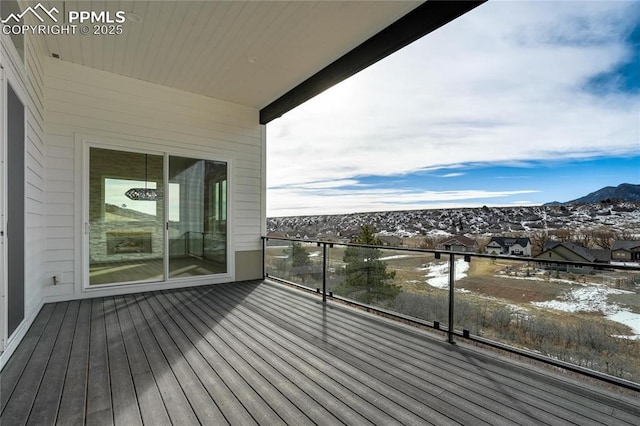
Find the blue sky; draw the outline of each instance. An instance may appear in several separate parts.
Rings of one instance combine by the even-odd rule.
[[[513,2],[491,1],[291,111],[267,126],[267,216],[349,213],[369,211],[488,206],[533,205],[574,199],[605,186],[640,182],[640,1],[599,1]]]

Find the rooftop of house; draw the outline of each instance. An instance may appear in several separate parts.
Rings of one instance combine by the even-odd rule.
[[[580,243],[553,241],[547,241],[544,246],[543,252],[556,249],[557,247],[561,246],[579,256],[588,262],[607,262],[611,260],[611,251],[607,249],[590,249],[585,247]]]
[[[517,244],[524,247],[530,244],[529,238],[523,237],[524,238],[502,237],[492,237],[490,243],[495,242],[501,246],[506,247],[511,246]]]
[[[630,240],[616,240],[612,246],[612,250],[627,250],[627,251],[640,249],[640,241]]]
[[[473,246],[477,245],[477,241],[463,235],[458,235],[450,238],[440,243],[441,245],[448,244],[452,244],[457,243],[466,246]]]

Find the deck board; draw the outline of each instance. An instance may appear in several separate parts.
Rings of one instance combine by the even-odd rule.
[[[45,371],[42,382],[36,397],[29,420],[35,424],[45,424],[48,419],[55,418],[57,414],[61,397],[63,391],[65,375],[71,350],[74,334],[74,329],[79,311],[80,304],[77,300],[69,303],[54,346]]]
[[[175,423],[185,422],[185,424],[197,424],[197,417],[187,399],[173,370],[165,357],[159,345],[133,296],[127,296],[123,299],[127,306],[128,314],[131,320],[131,325],[135,330],[139,338],[140,346],[137,350],[146,356],[150,372],[155,380],[164,407],[162,411],[168,415],[167,421]],[[164,418],[162,423],[150,423],[153,424],[164,424]],[[142,419],[147,423],[144,414]]]
[[[7,404],[2,413],[1,422],[7,424],[25,424],[31,412],[31,408],[35,400],[48,364],[59,331],[67,309],[68,303],[64,302],[56,305],[34,350]],[[30,408],[25,411],[24,407]]]
[[[0,409],[3,413],[7,404],[15,389],[18,382],[38,343],[41,336],[45,329],[56,305],[50,304],[44,306],[38,315],[17,349],[2,371],[2,380],[0,380]]]
[[[160,357],[160,353],[172,371],[185,397],[193,411],[194,416],[203,424],[226,424],[226,420],[215,401],[211,397],[203,384],[198,378],[198,374],[188,362],[167,330],[159,320],[143,294],[134,296],[136,303],[132,307],[137,309],[149,328],[157,342],[158,348],[156,362],[164,364]],[[174,407],[174,417],[178,415],[180,409],[189,412],[185,406]],[[175,388],[175,403],[182,403],[181,398]],[[193,417],[178,417],[179,423],[184,420],[186,425],[188,419]],[[165,373],[158,371],[162,375],[170,375],[169,369]],[[153,349],[155,345],[150,347]]]
[[[124,345],[132,379],[135,389],[145,389],[144,392],[136,394],[139,405],[141,419],[143,424],[152,425],[166,425],[170,424],[169,416],[160,394],[157,383],[154,377],[147,359],[147,355],[144,351],[139,340],[138,335],[133,324],[126,302],[123,297],[116,297],[114,301],[116,309],[118,321],[123,337]]]
[[[57,415],[56,423],[62,425],[81,424],[85,417],[85,410],[88,374],[89,351],[89,347],[91,324],[91,310],[92,302],[89,300],[82,300],[80,304],[76,323],[73,329],[74,332],[72,345],[67,366],[65,368],[66,371],[63,390]]]
[[[111,392],[110,373],[108,369],[108,358],[104,312],[102,299],[96,299],[92,300],[88,375],[86,401],[86,422],[90,424],[103,425],[113,424],[113,413],[111,397]]]
[[[333,303],[324,304],[315,296],[273,283],[256,281],[66,302],[45,305],[0,375],[2,410],[0,417],[1,424],[216,424],[288,424],[295,425],[328,424],[435,424],[495,424],[549,425],[576,424],[637,425],[640,418],[640,400],[562,376],[559,372],[531,365],[463,344],[449,345],[439,336]]]

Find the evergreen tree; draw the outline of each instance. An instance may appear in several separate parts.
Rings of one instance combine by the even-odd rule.
[[[289,253],[292,261],[291,264],[292,265],[291,272],[293,276],[297,276],[304,283],[307,275],[311,273],[312,268],[311,261],[306,250],[305,250],[300,242],[295,242],[295,240],[292,244],[291,250]]]
[[[395,271],[387,271],[387,264],[379,259],[383,252],[377,248],[349,247],[345,251],[343,260],[346,264],[344,281],[337,291],[346,293],[350,297],[365,303],[395,298],[399,294],[400,288],[391,282],[395,276]],[[368,225],[363,225],[359,236],[352,240],[352,243],[367,245],[381,245],[381,241],[375,236],[373,228]]]

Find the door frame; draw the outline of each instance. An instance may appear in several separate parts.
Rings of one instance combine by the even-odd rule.
[[[81,221],[80,232],[81,248],[80,252],[81,278],[80,292],[99,292],[104,290],[146,288],[153,287],[168,288],[181,287],[188,283],[195,283],[209,284],[213,282],[227,282],[235,277],[234,247],[232,231],[233,227],[233,201],[232,162],[231,158],[204,156],[202,152],[197,153],[159,148],[153,141],[137,143],[128,143],[124,140],[120,139],[96,136],[82,136],[76,134],[76,141],[80,143],[82,167],[80,172],[82,189],[79,201],[81,208]],[[90,148],[96,148],[143,154],[163,156],[163,180],[168,189],[169,179],[169,160],[170,156],[191,157],[205,160],[225,162],[227,166],[227,178],[226,269],[225,273],[189,277],[169,278],[169,264],[168,215],[169,201],[168,197],[164,197],[164,255],[163,264],[164,276],[161,281],[147,281],[106,284],[90,285],[89,274],[90,267],[89,256],[89,245],[90,227],[89,223],[90,171]]]
[[[0,333],[0,354],[6,350],[15,337],[23,333],[28,313],[26,303],[26,281],[23,285],[23,319],[9,336],[8,263],[7,209],[8,203],[8,170],[6,166],[6,161],[8,154],[8,88],[9,84],[12,90],[23,106],[24,111],[23,118],[24,137],[23,144],[24,166],[22,172],[21,181],[23,186],[24,208],[22,213],[24,226],[21,232],[23,241],[26,241],[26,222],[27,216],[26,199],[27,153],[27,133],[29,117],[29,109],[26,101],[27,97],[20,74],[20,70],[15,70],[12,62],[3,45],[0,54],[0,155],[2,162],[0,174],[0,209],[1,221],[0,228],[3,234],[0,238],[0,264],[0,318],[1,322]],[[26,277],[26,248],[25,246],[23,273]]]
[[[7,136],[6,131],[7,127],[6,106],[6,101],[7,86],[4,66],[0,62],[0,284],[0,321],[2,325],[0,328],[0,353],[5,352],[8,329],[8,301],[6,296],[8,289],[7,274],[8,276],[7,263],[7,254],[5,249],[6,243],[6,220],[5,211],[7,192],[7,180],[5,164],[6,152],[7,146],[6,142]]]

